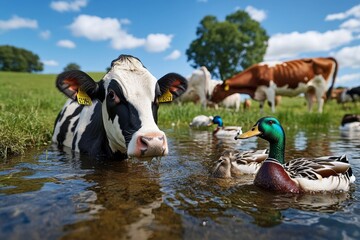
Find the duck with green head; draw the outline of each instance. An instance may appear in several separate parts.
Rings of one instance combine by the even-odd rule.
[[[217,128],[213,131],[213,135],[217,137],[230,137],[234,138],[237,134],[241,134],[242,132],[241,127],[235,126],[224,126],[224,124],[222,118],[219,116],[215,116],[212,121],[212,123],[217,124]]]
[[[242,134],[238,134],[234,139],[246,139],[255,136],[259,136],[270,143],[269,156],[262,164],[255,177],[254,184],[263,188],[275,191],[296,193],[307,192],[330,191],[348,191],[351,183],[355,182],[355,177],[352,173],[350,165],[345,154],[339,157],[328,156],[311,159],[299,158],[285,163],[285,132],[279,121],[273,117],[264,117],[259,119],[252,129]]]

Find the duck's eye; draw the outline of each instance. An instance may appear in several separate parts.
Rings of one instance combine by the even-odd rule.
[[[273,121],[271,120],[269,120],[269,124],[272,125],[273,123]]]

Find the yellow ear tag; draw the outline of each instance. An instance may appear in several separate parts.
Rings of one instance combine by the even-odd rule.
[[[173,100],[173,96],[169,90],[168,90],[158,98],[159,103],[170,102],[174,101]]]
[[[229,89],[229,85],[226,84],[224,88],[225,91],[229,91],[230,87]]]
[[[87,95],[88,94],[80,89],[82,88],[79,88],[78,91],[77,96],[77,100],[80,105],[85,105],[90,106],[92,103],[91,98]]]

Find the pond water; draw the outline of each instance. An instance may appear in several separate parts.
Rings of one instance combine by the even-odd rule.
[[[28,152],[25,156],[13,158],[0,165],[0,239],[255,239],[341,239],[360,239],[360,136],[342,136],[336,128],[325,132],[288,130],[286,156],[301,157],[348,154],[357,181],[348,193],[290,194],[278,194],[265,191],[253,186],[251,175],[238,179],[216,179],[211,177],[210,173],[221,152],[227,149],[236,149],[243,150],[268,147],[263,139],[254,138],[241,141],[215,139],[209,131],[192,130],[187,128],[174,128],[165,130],[168,137],[170,150],[169,155],[160,159],[144,160],[133,159],[125,161],[98,161],[68,152],[60,152],[53,147],[39,151]]]

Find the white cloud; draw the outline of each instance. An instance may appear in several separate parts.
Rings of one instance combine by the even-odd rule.
[[[341,76],[337,77],[336,81],[336,85],[340,85],[344,84],[349,85],[347,84],[352,83],[357,86],[358,86],[358,84],[360,77],[360,73],[356,73],[352,74],[348,74]]]
[[[42,63],[47,66],[58,66],[59,64],[57,61],[53,60],[43,60]]]
[[[94,41],[108,40],[114,38],[121,31],[120,27],[120,23],[117,19],[111,18],[101,18],[96,16],[84,15],[79,15],[69,27],[73,35],[79,37],[84,37]]]
[[[247,6],[245,9],[245,11],[249,14],[251,18],[259,22],[261,22],[266,19],[267,16],[265,11],[264,10],[256,9],[255,7],[251,6]]]
[[[357,81],[358,82],[360,78],[360,73],[357,73],[353,74],[349,74],[341,76],[336,79],[336,83],[339,84],[339,83],[343,84],[346,83],[353,82]]]
[[[340,13],[330,14],[326,16],[325,20],[328,21],[337,20],[341,20],[352,16],[355,17],[360,18],[360,5],[357,5],[344,12]]]
[[[121,50],[122,49],[131,49],[139,47],[144,46],[145,42],[146,42],[145,39],[143,39],[137,38],[123,31],[119,31],[116,36],[114,36],[111,40],[111,46],[115,49]]]
[[[88,1],[86,0],[76,0],[72,1],[55,1],[51,2],[50,7],[54,10],[60,12],[76,11],[80,11],[80,9],[87,6]]]
[[[350,42],[354,39],[351,32],[345,29],[341,29],[339,30],[329,31],[322,33],[314,31],[310,31],[303,33],[295,32],[283,34],[275,34],[269,39],[268,46],[269,44],[265,57],[266,60],[277,60],[285,58],[292,58],[297,56],[302,53],[316,52],[321,51],[328,51],[340,46],[346,44]]]
[[[71,48],[69,49],[74,48],[76,47],[75,43],[69,40],[60,40],[57,42],[57,46],[67,48]]]
[[[79,15],[69,27],[73,35],[79,37],[84,37],[90,40],[95,41],[100,41],[111,40],[111,46],[115,49],[121,50],[122,49],[130,49],[145,45],[145,39],[140,39],[133,36],[121,29],[121,24],[119,20],[114,18],[101,18],[96,16],[84,15]],[[121,20],[128,24],[131,22],[128,20]]]
[[[44,30],[46,31],[39,32],[41,33],[39,34],[42,39],[46,39],[45,40],[50,38],[51,34],[52,33],[48,30]]]
[[[350,47],[345,47],[338,51],[338,52],[330,54],[338,60],[340,68],[341,67],[360,68],[360,45],[356,46]]]
[[[360,29],[360,19],[350,19],[346,21],[340,25],[340,27],[346,29],[355,31],[359,31]]]
[[[169,48],[170,46],[171,41],[173,37],[173,35],[157,34],[149,34],[147,37],[145,45],[146,50],[150,52],[161,52]]]
[[[126,49],[131,49],[139,47],[145,47],[147,51],[152,52],[160,52],[165,50],[170,47],[170,45],[173,35],[157,34],[149,34],[146,39],[136,37],[130,34],[121,28],[122,24],[130,24],[130,20],[126,19],[119,20],[114,18],[101,18],[97,16],[83,15],[79,15],[69,27],[73,35],[79,37],[84,37],[90,40],[95,41],[110,41],[112,47],[117,50]]]
[[[15,15],[10,19],[5,21],[1,20],[0,21],[0,30],[9,30],[23,28],[30,28],[34,29],[38,28],[38,24],[36,20],[28,19],[19,17]]]
[[[131,24],[131,21],[128,19],[120,19],[120,22],[122,25],[126,25]]]
[[[167,56],[166,55],[165,60],[174,60],[178,59],[181,55],[181,52],[179,50],[175,50]]]

